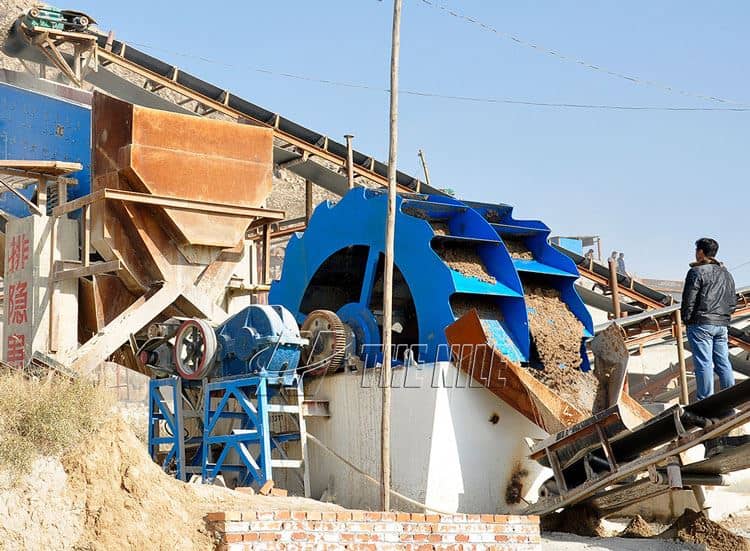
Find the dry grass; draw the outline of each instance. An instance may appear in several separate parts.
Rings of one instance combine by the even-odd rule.
[[[57,379],[42,381],[27,379],[16,373],[4,373],[0,378],[0,468],[16,475],[27,473],[37,456],[57,456],[64,452],[97,427],[112,406],[112,399],[109,393],[85,380],[70,381]]]

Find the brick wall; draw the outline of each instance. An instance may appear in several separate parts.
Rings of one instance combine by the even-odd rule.
[[[538,516],[476,515],[450,515],[370,512],[362,511],[280,511],[263,512],[232,512],[212,513],[207,516],[209,527],[215,535],[219,551],[243,551],[253,549],[340,549],[369,550],[404,549],[417,551],[491,549],[529,551],[541,549]]]

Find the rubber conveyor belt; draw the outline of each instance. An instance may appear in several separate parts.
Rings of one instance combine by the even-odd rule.
[[[632,288],[636,292],[657,302],[668,305],[672,302],[672,297],[636,281],[632,281],[631,278],[622,274],[618,274],[618,283],[623,286]],[[595,262],[589,263],[585,257],[562,247],[552,244],[555,248],[573,260],[579,268],[591,268],[591,270],[600,276],[608,278],[610,274],[610,269],[606,266]]]

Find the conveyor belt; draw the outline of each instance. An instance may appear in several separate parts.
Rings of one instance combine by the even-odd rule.
[[[116,39],[109,44],[107,35],[100,32],[88,31],[97,37],[99,59],[103,63],[112,63],[158,82],[159,86],[171,89],[178,93],[193,96],[209,110],[217,110],[252,123],[274,128],[276,142],[283,142],[280,147],[274,147],[274,160],[276,164],[288,163],[285,168],[294,173],[311,180],[326,189],[342,196],[348,189],[346,178],[334,170],[313,161],[309,157],[318,157],[342,168],[346,167],[347,150],[345,145],[216,86]],[[121,99],[142,105],[196,114],[130,82],[100,66],[99,71],[86,74],[84,79],[96,87]],[[387,185],[387,165],[355,149],[353,157],[355,175],[364,177],[380,185]],[[48,60],[35,48],[30,48],[17,22],[3,48],[8,55],[47,64]],[[446,195],[441,191],[422,183],[415,177],[398,171],[397,183],[402,191],[414,191],[419,187],[420,192],[436,195]]]
[[[735,414],[734,408],[747,405],[750,400],[750,378],[700,401],[684,406],[676,405],[647,421],[632,431],[623,431],[619,434],[611,434],[607,426],[602,427],[608,438],[613,457],[618,464],[633,462],[643,455],[658,447],[675,440],[681,434],[681,430],[688,431],[697,427],[711,426]],[[569,489],[582,484],[586,479],[583,455],[594,457],[599,464],[606,465],[607,459],[602,446],[598,441],[587,438],[591,432],[590,425],[606,418],[605,411],[535,446],[531,457],[544,466],[550,466],[549,456],[542,452],[547,448],[554,449],[560,461]],[[578,431],[587,443],[586,447],[582,449],[575,435]],[[561,445],[554,443],[560,441]]]
[[[653,301],[662,305],[670,305],[673,301],[671,296],[660,292],[653,289],[636,281],[631,281],[631,278],[618,273],[618,283],[622,286],[627,288],[630,287],[637,293]],[[580,269],[590,270],[601,277],[609,279],[610,271],[608,267],[596,262],[589,262],[585,257],[557,245],[553,245],[558,250],[573,260]]]

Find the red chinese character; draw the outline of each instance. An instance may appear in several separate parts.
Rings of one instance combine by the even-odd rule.
[[[13,334],[8,336],[7,341],[7,354],[6,361],[12,365],[23,368],[25,359],[25,335],[21,334]]]
[[[24,235],[17,235],[12,238],[10,245],[10,253],[8,259],[8,273],[12,273],[18,270],[24,269],[29,257],[29,239]]]
[[[11,324],[22,324],[27,323],[28,319],[27,315],[28,301],[28,295],[27,282],[18,282],[20,283],[11,284],[8,289],[8,313],[7,322]]]

